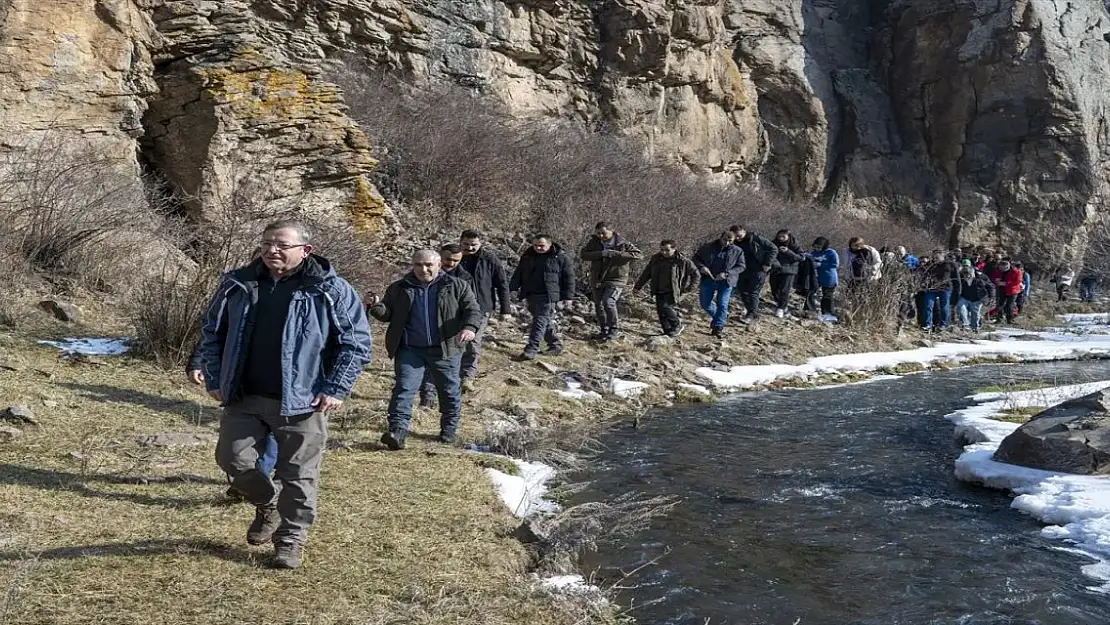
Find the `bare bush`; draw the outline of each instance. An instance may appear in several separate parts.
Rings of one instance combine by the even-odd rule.
[[[664,238],[673,238],[689,250],[735,223],[766,233],[790,227],[802,242],[824,235],[842,246],[851,236],[862,236],[877,246],[898,244],[926,249],[933,245],[929,237],[890,218],[862,219],[812,204],[794,203],[739,185],[713,184],[675,164],[651,162],[638,144],[626,138],[544,118],[515,119],[492,101],[457,87],[416,91],[391,81],[350,71],[335,79],[344,84],[353,113],[378,144],[380,187],[394,203],[415,212],[414,225],[425,224],[438,228],[484,227],[501,232],[549,232],[565,245],[577,246],[600,220],[611,221],[625,235],[647,247]]]
[[[840,302],[841,310],[841,320],[852,327],[869,333],[886,334],[897,332],[906,321],[907,313],[913,309],[913,297],[919,289],[919,277],[912,274],[899,263],[892,267],[885,267],[881,279],[873,282],[846,283]]]
[[[165,218],[146,181],[139,174],[133,161],[105,154],[94,147],[57,134],[46,133],[17,143],[0,157],[0,241],[5,252],[1,263],[9,276],[27,271],[43,273],[72,280],[94,289],[122,290],[135,282],[133,275],[137,241],[157,239]]]

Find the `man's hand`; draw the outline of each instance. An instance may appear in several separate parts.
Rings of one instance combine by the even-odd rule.
[[[765,273],[769,272],[771,268],[769,265],[763,265],[761,269],[762,272]]]
[[[713,275],[708,267],[701,267],[700,269],[700,273],[705,276],[709,277],[713,277]]]
[[[459,337],[459,341],[462,343],[468,343],[474,340],[477,334],[472,330],[467,327],[460,332]]]
[[[369,307],[373,307],[381,303],[381,298],[377,295],[370,295],[365,301]]]
[[[310,405],[315,408],[316,412],[325,413],[335,410],[343,405],[343,400],[342,400],[320,393],[316,397]]]
[[[218,389],[207,391],[209,395],[218,402],[223,403],[223,398],[222,391]]]
[[[196,385],[200,385],[204,384],[205,378],[201,370],[197,369],[187,371],[187,379]]]
[[[574,301],[572,300],[566,300],[560,303],[563,309],[570,309],[573,307]]]
[[[723,272],[715,276],[715,280],[722,281],[726,280],[728,278],[728,274]]]
[[[509,322],[513,321],[514,318],[512,314],[505,313],[507,314],[505,314],[500,315],[500,317],[501,321],[505,322]]]

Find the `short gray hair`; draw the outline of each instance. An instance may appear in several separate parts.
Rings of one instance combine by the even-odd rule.
[[[422,257],[426,257],[430,260],[440,261],[441,257],[440,253],[430,249],[422,249],[415,252],[412,258],[412,262],[416,263],[415,262]]]
[[[263,234],[281,229],[292,229],[297,233],[303,243],[307,244],[311,243],[312,231],[310,227],[302,221],[294,219],[282,219],[268,223],[263,231]]]

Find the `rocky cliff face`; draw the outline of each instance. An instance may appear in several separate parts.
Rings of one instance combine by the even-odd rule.
[[[1082,252],[1087,225],[1100,218],[1107,187],[1110,20],[1105,4],[1090,0],[290,0],[65,0],[49,3],[0,0],[7,71],[0,72],[1,126],[10,134],[57,124],[100,135],[123,150],[131,142],[175,184],[195,195],[200,213],[243,172],[278,204],[309,204],[353,216],[369,227],[381,222],[386,210],[364,175],[373,166],[368,139],[347,119],[337,90],[319,78],[319,69],[351,53],[415,83],[448,80],[491,93],[517,113],[559,116],[634,134],[658,157],[677,159],[699,174],[736,179],[871,214],[908,216],[965,242],[982,242],[1040,258]]]

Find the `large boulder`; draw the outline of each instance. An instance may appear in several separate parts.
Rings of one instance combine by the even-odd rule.
[[[1078,474],[1110,474],[1110,390],[1102,390],[1080,398],[1068,401],[1044,411],[1003,440],[994,457],[996,461],[1039,469]]]

